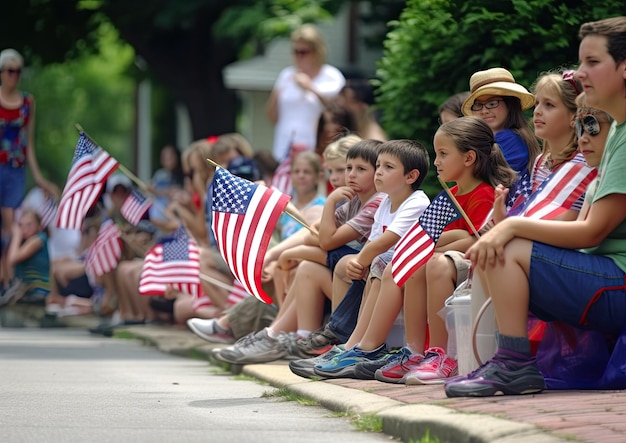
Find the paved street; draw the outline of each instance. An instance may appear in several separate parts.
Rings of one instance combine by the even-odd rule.
[[[121,340],[92,337],[85,330],[63,329],[0,329],[0,429],[2,442],[198,442],[247,442],[318,442],[323,441],[376,442],[389,441],[389,436],[356,432],[347,419],[334,417],[326,409],[262,397],[265,392],[272,392],[274,388],[246,380],[237,380],[202,361],[175,357],[144,346],[135,340]]]

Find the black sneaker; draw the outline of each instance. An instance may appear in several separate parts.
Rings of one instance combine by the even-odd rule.
[[[297,375],[306,378],[321,378],[314,371],[314,367],[318,364],[324,363],[329,361],[337,355],[345,350],[342,344],[337,346],[332,346],[329,351],[319,356],[290,361],[289,366],[290,370]]]
[[[456,377],[445,384],[445,392],[448,397],[481,397],[492,396],[499,392],[508,395],[516,395],[540,393],[546,388],[544,378],[537,368],[535,358],[530,359],[526,362],[519,362],[501,358],[497,355],[476,370],[465,376]]]
[[[311,333],[308,337],[299,339],[296,344],[300,354],[304,357],[314,357],[326,353],[335,345],[341,344],[341,341],[332,331],[327,325]]]
[[[371,380],[376,380],[375,374],[377,370],[394,361],[396,361],[403,357],[408,350],[405,351],[406,347],[398,350],[393,350],[388,353],[379,359],[374,361],[365,361],[357,364],[354,369],[354,375],[356,379]]]

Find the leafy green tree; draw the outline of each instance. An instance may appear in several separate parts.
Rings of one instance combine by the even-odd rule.
[[[345,0],[188,0],[175,2],[170,0],[126,0],[122,1],[102,0],[22,0],[7,3],[0,20],[0,40],[4,45],[19,48],[32,60],[40,60],[43,64],[62,61],[97,48],[97,31],[103,22],[111,22],[122,37],[147,64],[150,73],[170,92],[174,99],[186,105],[189,111],[194,135],[197,139],[212,134],[234,131],[238,104],[235,93],[225,88],[222,78],[222,69],[242,56],[255,54],[264,42],[277,35],[283,35],[300,24],[330,17]]]
[[[89,135],[123,164],[130,167],[132,159],[132,132],[134,120],[134,81],[127,72],[134,59],[134,53],[131,47],[120,42],[116,31],[109,25],[102,25],[97,33],[100,50],[98,55],[84,55],[65,63],[55,63],[44,66],[37,64],[26,71],[20,87],[34,95],[36,103],[35,145],[39,163],[46,176],[61,186],[66,180],[78,137],[74,124],[79,123]]]
[[[469,89],[469,77],[476,71],[498,66],[508,68],[522,85],[530,87],[541,72],[564,66],[574,67],[578,59],[577,31],[581,23],[626,13],[623,0],[608,0],[601,2],[589,0],[409,0],[399,19],[390,23],[391,30],[384,43],[384,54],[379,64],[378,105],[383,111],[383,125],[391,137],[415,138],[429,144],[436,129],[438,107],[449,95]],[[434,190],[439,186],[428,180]]]

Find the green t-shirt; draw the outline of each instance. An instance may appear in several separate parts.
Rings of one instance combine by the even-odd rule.
[[[597,184],[593,183],[588,191],[588,197],[592,203],[610,194],[626,194],[626,121],[618,125],[614,121],[608,136],[605,149],[598,171]],[[598,246],[581,250],[589,254],[605,255],[611,259],[626,273],[626,220],[623,220]]]

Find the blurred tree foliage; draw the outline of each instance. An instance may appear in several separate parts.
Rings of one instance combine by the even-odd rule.
[[[44,64],[64,61],[97,49],[99,25],[110,21],[124,39],[146,63],[149,71],[171,94],[175,100],[185,104],[189,111],[194,138],[236,130],[237,99],[234,91],[224,88],[221,69],[245,55],[251,56],[269,40],[278,35],[284,35],[302,23],[330,18],[346,0],[187,0],[183,1],[157,0],[146,1],[142,0],[21,0],[6,3],[0,16],[0,39],[5,47],[14,47],[23,52],[30,61],[40,61]]]
[[[35,146],[39,163],[46,176],[60,185],[64,184],[70,166],[78,136],[75,124],[79,123],[90,136],[124,165],[130,166],[132,152],[134,113],[134,80],[127,73],[134,60],[134,50],[119,40],[116,30],[110,25],[103,23],[96,32],[99,54],[86,54],[64,63],[55,63],[42,66],[39,62],[27,68],[19,87],[33,94],[36,104]]]
[[[518,82],[529,88],[541,72],[564,66],[573,67],[578,61],[578,27],[585,22],[625,14],[626,8],[623,0],[606,0],[602,2],[591,0],[408,0],[399,20],[390,22],[391,29],[384,43],[384,54],[379,64],[378,75],[379,79],[377,103],[383,112],[383,125],[391,137],[417,139],[430,146],[437,124],[437,108],[449,95],[469,89],[469,77],[476,71],[498,66],[509,68]],[[431,195],[440,189],[434,174],[430,174],[427,184]]]

